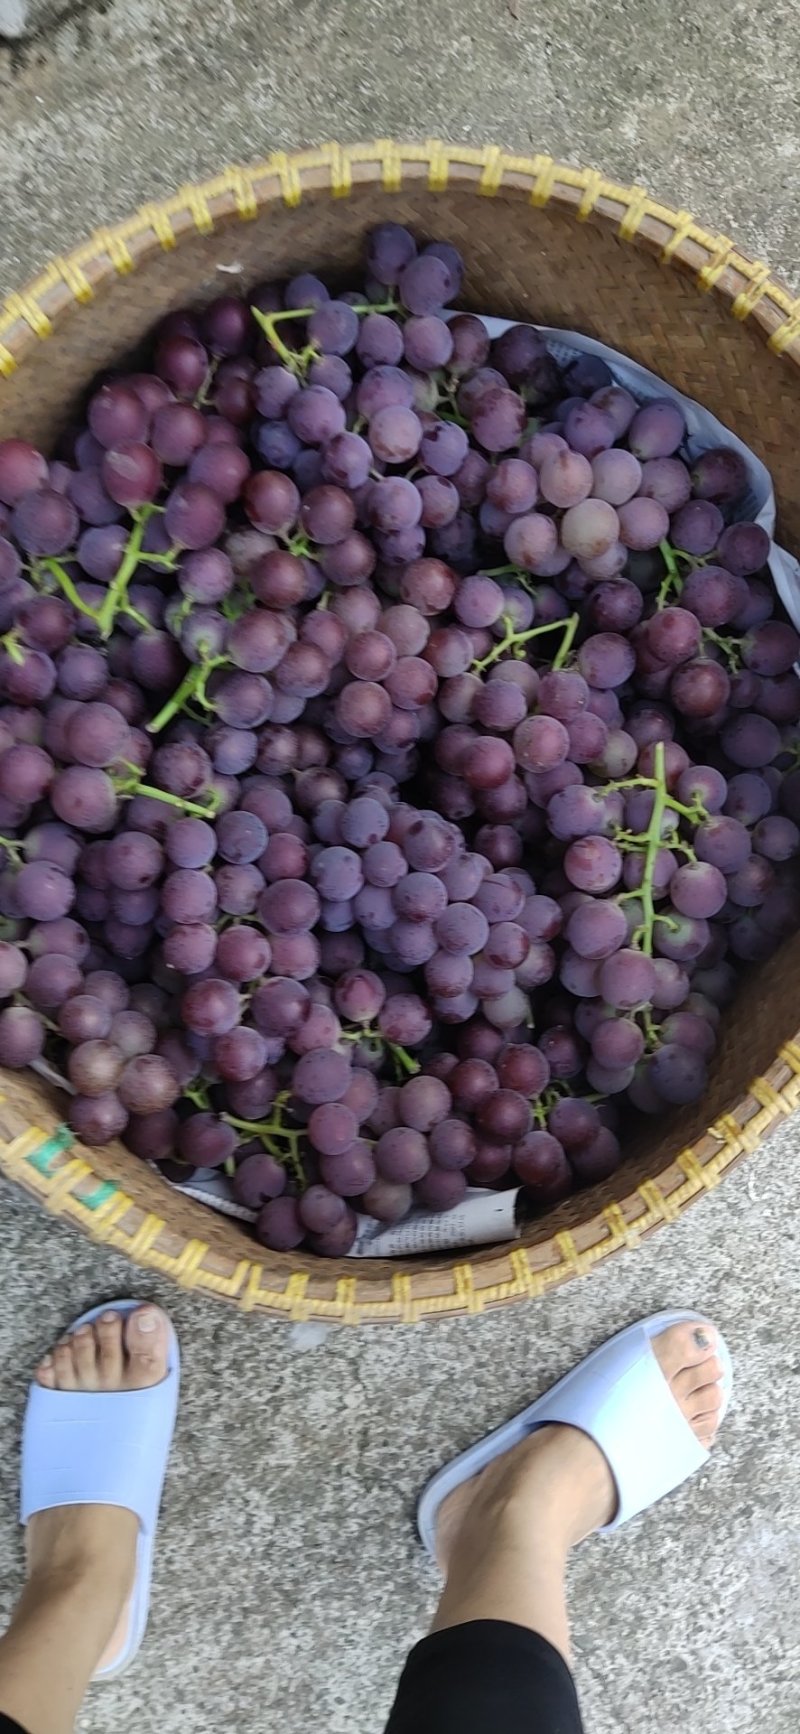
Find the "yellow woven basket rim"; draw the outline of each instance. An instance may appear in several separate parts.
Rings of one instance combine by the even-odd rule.
[[[415,1323],[424,1318],[478,1313],[521,1298],[534,1298],[640,1240],[718,1185],[729,1168],[753,1151],[777,1122],[800,1106],[800,1035],[782,1046],[766,1075],[752,1080],[733,1113],[716,1120],[696,1146],[684,1148],[656,1181],[645,1181],[620,1203],[611,1204],[579,1228],[535,1246],[498,1247],[495,1257],[459,1261],[436,1272],[442,1291],[414,1293],[415,1272],[401,1269],[390,1279],[390,1298],[376,1298],[368,1261],[355,1261],[353,1275],[333,1281],[297,1270],[278,1288],[257,1247],[231,1270],[202,1238],[183,1240],[178,1249],[167,1218],[145,1210],[118,1185],[99,1174],[91,1152],[76,1144],[63,1126],[21,1126],[10,1102],[0,1097],[0,1170],[42,1200],[50,1211],[78,1223],[88,1235],[184,1286],[226,1298],[245,1311],[257,1310],[294,1321]],[[615,228],[621,240],[649,246],[667,264],[691,273],[700,291],[719,294],[736,320],[754,319],[771,351],[800,364],[800,302],[764,262],[749,259],[728,237],[706,231],[689,213],[658,203],[643,188],[610,182],[596,170],[559,163],[547,155],[513,156],[494,144],[476,148],[434,140],[419,143],[384,140],[346,146],[333,143],[293,154],[278,152],[248,167],[234,165],[201,184],[184,186],[168,199],[145,205],[120,224],[101,228],[67,255],[55,258],[25,288],[0,300],[0,378],[12,375],[38,341],[50,338],[65,310],[89,303],[110,278],[130,272],[155,249],[171,250],[190,233],[211,233],[221,219],[251,220],[276,200],[292,207],[311,194],[346,198],[357,185],[379,182],[388,193],[420,180],[436,193],[454,184],[489,198],[511,189],[537,207],[553,204],[582,222],[596,217]]]
[[[763,261],[750,260],[728,237],[705,230],[686,209],[676,210],[653,199],[643,188],[609,181],[596,170],[569,166],[540,153],[530,158],[509,154],[494,144],[476,148],[434,140],[418,143],[382,140],[345,146],[333,143],[297,153],[278,152],[250,166],[233,165],[203,183],[185,185],[166,200],[148,203],[119,224],[96,229],[91,237],[66,255],[56,257],[20,291],[9,293],[0,304],[0,377],[10,375],[19,364],[32,338],[48,338],[61,311],[75,303],[88,304],[106,277],[127,274],[153,249],[171,250],[190,232],[211,233],[219,219],[235,215],[247,222],[276,199],[293,208],[306,194],[324,192],[344,198],[359,184],[380,182],[387,192],[397,191],[407,181],[424,180],[433,192],[457,183],[490,198],[505,188],[524,193],[534,207],[554,204],[584,222],[595,215],[616,227],[621,240],[646,242],[659,251],[663,263],[684,266],[704,293],[714,289],[730,302],[730,311],[739,321],[752,317],[765,331],[771,351],[781,354],[789,349],[800,360],[800,301]]]

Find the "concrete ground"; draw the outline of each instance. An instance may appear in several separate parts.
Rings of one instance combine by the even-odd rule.
[[[641,1314],[675,1302],[704,1308],[725,1328],[737,1363],[737,1397],[713,1466],[661,1509],[610,1542],[587,1544],[571,1571],[578,1675],[590,1734],[795,1734],[800,1720],[800,1484],[795,1466],[800,1365],[800,1175],[797,1126],[789,1124],[712,1197],[646,1246],[542,1301],[488,1317],[409,1329],[297,1330],[244,1317],[160,1286],[4,1187],[0,1193],[3,1303],[0,1322],[0,1616],[10,1608],[19,1580],[15,1441],[30,1362],[85,1303],[125,1293],[151,1294],[169,1304],[182,1336],[186,1389],[164,1510],[148,1646],[131,1674],[92,1696],[79,1724],[89,1734],[210,1734],[226,1724],[256,1734],[379,1734],[407,1646],[425,1630],[437,1585],[415,1542],[410,1516],[417,1487],[433,1467],[548,1384],[603,1336]],[[0,290],[18,284],[51,252],[182,180],[281,146],[391,134],[499,142],[591,162],[623,180],[635,178],[800,279],[796,32],[800,0],[699,0],[685,9],[611,0],[533,6],[532,0],[370,0],[218,0],[204,7],[180,0],[31,0],[28,36],[0,48]]]

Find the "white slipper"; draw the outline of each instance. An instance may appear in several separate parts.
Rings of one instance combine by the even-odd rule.
[[[170,1323],[167,1375],[159,1384],[130,1392],[62,1392],[31,1383],[23,1426],[21,1489],[21,1520],[24,1525],[36,1512],[66,1505],[105,1503],[133,1510],[140,1521],[135,1579],[129,1605],[126,1636],[119,1653],[93,1676],[97,1681],[114,1678],[130,1663],[141,1645],[147,1623],[155,1530],[178,1402],[180,1357],[176,1335]],[[143,1303],[128,1299],[89,1310],[73,1323],[72,1332],[111,1310],[126,1317]]]
[[[689,1311],[665,1311],[630,1326],[601,1346],[534,1403],[450,1462],[435,1475],[423,1491],[417,1510],[418,1529],[424,1545],[435,1558],[436,1519],[443,1500],[456,1488],[536,1430],[550,1423],[568,1424],[588,1434],[604,1452],[617,1487],[617,1513],[601,1533],[610,1532],[679,1486],[709,1460],[709,1452],[701,1445],[675,1399],[652,1348],[652,1340],[672,1326],[683,1323],[707,1323],[702,1315]],[[723,1365],[721,1421],[727,1409],[733,1387],[733,1361],[719,1332],[714,1350]]]

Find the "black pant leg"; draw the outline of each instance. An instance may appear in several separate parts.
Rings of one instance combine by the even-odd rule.
[[[0,1734],[26,1734],[26,1731],[15,1721],[0,1712]]]
[[[574,1681],[564,1659],[548,1641],[526,1628],[505,1621],[474,1621],[435,1633],[418,1644],[408,1658],[385,1734],[584,1734]]]

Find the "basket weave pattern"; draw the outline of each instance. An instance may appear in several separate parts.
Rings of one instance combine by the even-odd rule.
[[[319,265],[320,259],[350,266],[366,224],[388,215],[459,242],[466,252],[477,307],[590,329],[703,400],[758,450],[773,471],[784,529],[800,542],[800,503],[794,489],[793,437],[800,418],[800,303],[763,263],[747,259],[727,237],[709,234],[685,211],[672,211],[637,187],[618,186],[594,170],[434,141],[412,145],[381,140],[352,147],[333,145],[226,171],[103,230],[0,303],[0,435],[19,432],[51,444],[67,399],[169,307],[240,281],[216,276],[222,241],[241,259],[241,282]],[[655,1129],[614,1179],[569,1200],[514,1246],[411,1261],[330,1261],[269,1253],[244,1237],[239,1225],[174,1192],[119,1145],[88,1151],[60,1124],[58,1098],[30,1076],[6,1075],[0,1100],[0,1170],[94,1238],[188,1287],[291,1320],[404,1322],[483,1310],[541,1294],[673,1221],[800,1104],[800,1038],[792,1006],[800,956],[798,940],[753,976],[730,1015],[706,1106],[676,1115],[665,1133]],[[619,243],[631,243],[638,260],[628,265]],[[53,338],[52,354],[41,360],[41,344]]]

